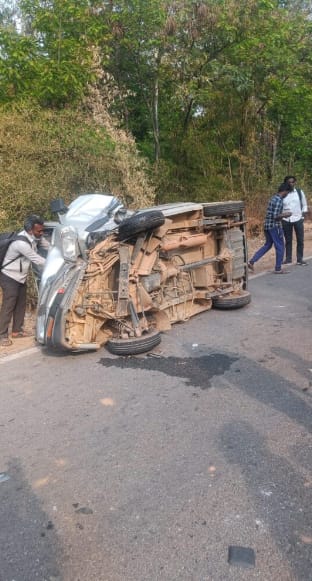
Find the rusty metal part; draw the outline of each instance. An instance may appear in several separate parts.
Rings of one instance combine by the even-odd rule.
[[[122,245],[119,249],[120,264],[119,271],[119,276],[118,297],[116,311],[116,316],[126,316],[128,312],[129,288],[129,277],[130,255],[130,250],[128,246]]]
[[[187,248],[199,246],[205,244],[207,240],[207,235],[203,234],[191,235],[187,235],[185,234],[171,240],[165,240],[161,245],[161,250],[168,251],[180,248]]]

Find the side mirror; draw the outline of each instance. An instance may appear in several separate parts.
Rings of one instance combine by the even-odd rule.
[[[50,206],[51,212],[60,214],[64,214],[68,211],[68,207],[65,204],[62,198],[60,198],[58,199],[53,200],[50,202]]]
[[[127,216],[127,209],[123,207],[122,207],[115,213],[114,218],[114,220],[116,224],[120,224]]]

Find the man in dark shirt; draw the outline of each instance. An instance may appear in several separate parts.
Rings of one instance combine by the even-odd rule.
[[[265,243],[254,255],[249,261],[248,266],[251,271],[254,271],[254,263],[256,262],[274,246],[276,255],[275,270],[275,274],[285,274],[290,272],[282,269],[282,265],[284,253],[284,240],[282,224],[282,219],[291,215],[291,212],[287,211],[283,211],[283,200],[291,190],[290,184],[284,183],[278,188],[278,192],[270,199],[267,209],[264,225]]]

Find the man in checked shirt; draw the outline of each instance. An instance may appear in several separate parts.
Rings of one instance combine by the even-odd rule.
[[[248,266],[251,271],[254,271],[254,263],[256,262],[274,246],[276,255],[275,268],[275,274],[285,274],[289,272],[288,270],[282,269],[285,245],[284,247],[284,238],[282,224],[282,219],[290,216],[292,212],[283,210],[283,200],[291,190],[292,186],[287,183],[282,183],[278,189],[277,193],[273,195],[268,204],[264,225],[265,243],[253,256],[248,263]]]

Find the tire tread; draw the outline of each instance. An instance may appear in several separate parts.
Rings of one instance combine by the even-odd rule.
[[[251,294],[247,291],[243,291],[241,295],[235,296],[229,295],[225,295],[213,298],[212,302],[213,308],[224,310],[234,309],[241,308],[247,305],[251,302]]]
[[[114,354],[127,356],[128,355],[133,355],[143,353],[148,351],[152,349],[160,343],[161,339],[160,332],[155,329],[139,338],[127,339],[111,339],[107,341],[106,346],[109,351]]]

